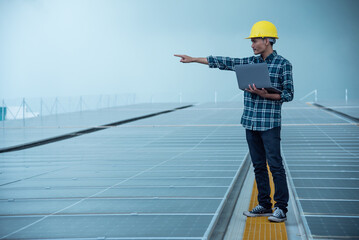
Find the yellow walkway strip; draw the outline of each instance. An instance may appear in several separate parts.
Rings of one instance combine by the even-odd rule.
[[[266,240],[270,239],[275,240],[287,240],[287,234],[285,224],[284,222],[280,223],[273,223],[268,220],[268,217],[247,217],[246,224],[243,236],[243,239],[249,239],[253,240],[257,239],[262,240]],[[258,194],[256,182],[255,180],[254,183],[249,210],[251,210],[258,205],[257,196]],[[268,168],[270,182],[271,192],[271,197],[273,200],[274,190],[274,185],[271,173]]]

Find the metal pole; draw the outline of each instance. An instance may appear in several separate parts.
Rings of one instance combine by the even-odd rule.
[[[71,106],[72,107],[71,101],[71,97],[69,95],[68,100],[68,108],[67,112],[72,112]]]
[[[23,98],[22,109],[23,107],[23,126],[25,126],[25,98]]]
[[[345,89],[345,99],[346,105],[348,102],[348,91],[349,90]]]
[[[315,101],[316,103],[318,98],[317,97],[317,88],[315,91]]]
[[[42,98],[40,98],[40,115],[42,121],[42,113],[43,105]]]
[[[58,113],[58,100],[56,96],[55,101],[55,109],[56,113],[55,111],[56,117]]]
[[[80,96],[80,112],[82,112],[82,96]]]

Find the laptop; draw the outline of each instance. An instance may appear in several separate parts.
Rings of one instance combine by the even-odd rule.
[[[270,93],[280,93],[282,92],[278,89],[272,86],[269,75],[268,68],[266,63],[257,63],[255,64],[251,64],[235,65],[234,67],[236,74],[239,88],[242,90],[249,89],[249,85],[253,86],[254,83],[256,87],[256,88],[260,89],[264,88]]]

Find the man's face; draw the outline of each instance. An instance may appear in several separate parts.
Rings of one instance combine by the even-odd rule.
[[[251,46],[253,50],[255,55],[263,53],[265,51],[267,43],[266,45],[267,40],[268,41],[267,39],[259,38],[252,38],[251,41],[252,41],[252,45]]]

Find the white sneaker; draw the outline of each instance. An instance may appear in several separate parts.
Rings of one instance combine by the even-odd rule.
[[[271,207],[270,209],[267,209],[261,206],[262,205],[258,205],[250,211],[245,211],[244,210],[243,215],[250,217],[255,217],[268,216],[272,216],[273,211],[272,211]]]
[[[276,207],[274,212],[273,215],[268,218],[269,221],[274,222],[283,222],[287,220],[286,215],[280,208]]]

